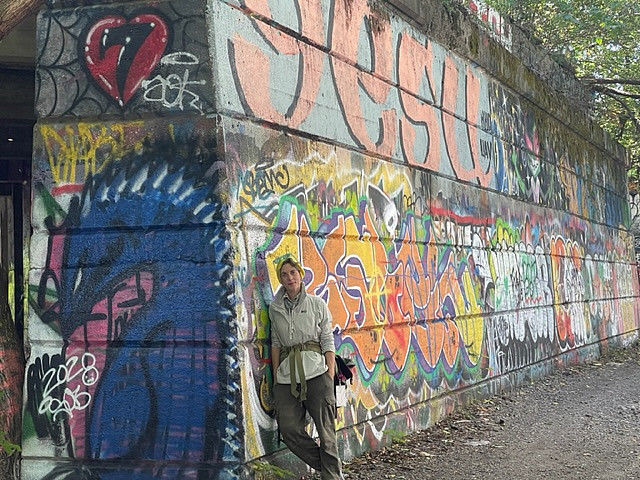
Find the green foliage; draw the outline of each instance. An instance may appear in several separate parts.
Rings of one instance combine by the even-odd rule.
[[[10,456],[16,453],[21,451],[20,446],[9,441],[6,437],[4,432],[0,431],[0,447],[6,454]]]
[[[294,473],[290,471],[266,462],[257,462],[250,465],[254,472],[256,480],[269,480],[277,478],[291,478],[296,477]]]
[[[638,181],[640,174],[640,2],[625,0],[487,0],[488,4],[523,27],[533,40],[543,44],[554,58],[565,57],[575,74],[593,91],[593,115],[597,122],[616,139],[630,150],[632,167],[629,172],[630,179]]]
[[[405,442],[406,440],[407,433],[402,431],[390,428],[386,428],[384,432],[385,436],[390,437],[393,444],[401,444]]]

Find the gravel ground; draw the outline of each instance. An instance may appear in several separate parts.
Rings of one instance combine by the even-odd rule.
[[[640,348],[637,344],[624,350],[614,350],[594,363],[564,369],[538,382],[518,388],[507,394],[482,401],[464,408],[432,428],[396,440],[393,445],[351,460],[345,467],[345,479],[350,480],[408,479],[415,480],[451,478],[529,480],[544,478],[551,479],[640,479]]]

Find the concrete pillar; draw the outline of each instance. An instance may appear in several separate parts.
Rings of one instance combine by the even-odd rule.
[[[40,12],[37,25],[37,89],[33,173],[33,232],[30,260],[30,303],[22,474],[23,479],[101,478],[120,479],[236,478],[243,459],[233,321],[230,244],[227,237],[217,126],[214,114],[212,66],[206,24],[206,2],[200,0],[146,2],[49,2],[53,8]]]

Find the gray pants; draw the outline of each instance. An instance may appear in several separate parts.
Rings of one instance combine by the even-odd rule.
[[[293,453],[314,469],[320,472],[322,480],[337,480],[342,479],[341,470],[341,463],[337,449],[337,442],[335,430],[335,416],[336,410],[333,380],[326,373],[307,381],[307,400],[301,403],[292,395],[288,384],[275,384],[273,391],[278,425],[284,442]],[[320,446],[308,435],[305,429],[306,421],[306,411],[312,417],[319,435]]]

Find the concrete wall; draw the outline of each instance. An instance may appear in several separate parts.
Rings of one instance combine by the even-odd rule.
[[[630,225],[629,229],[634,239],[635,260],[640,262],[640,194],[636,191],[630,189],[628,198],[630,207]],[[639,275],[640,273],[640,266],[639,268]]]
[[[244,461],[236,363],[232,355],[235,339],[231,245],[226,225],[226,203],[220,185],[224,169],[215,119],[202,115],[212,111],[213,83],[203,1],[181,0],[173,2],[133,3],[44,10],[38,18],[37,112],[40,117],[35,129],[29,323],[22,474],[24,479],[100,478],[121,479],[236,478],[238,466]]]
[[[415,2],[423,34],[383,3],[360,0],[227,0],[82,4],[67,0],[52,4],[38,19],[38,72],[30,282],[29,355],[25,393],[23,478],[67,479],[82,474],[102,478],[232,478],[243,475],[242,463],[266,458],[294,470],[300,468],[277,442],[270,388],[268,305],[277,287],[272,264],[289,251],[303,258],[308,289],[326,299],[332,312],[337,351],[356,363],[356,381],[337,422],[344,457],[386,444],[390,434],[428,426],[461,402],[546,373],[556,365],[595,356],[604,345],[635,339],[640,316],[622,151],[503,47],[463,16],[434,2]],[[420,21],[429,3],[432,23]]]
[[[393,14],[381,2],[255,1],[214,3],[211,35],[217,67],[217,104],[221,113],[230,188],[230,216],[236,250],[238,315],[240,331],[246,457],[259,458],[277,449],[269,395],[266,306],[278,288],[272,265],[286,251],[303,258],[308,288],[328,301],[333,317],[337,350],[357,363],[357,377],[348,406],[340,412],[338,423],[345,457],[385,444],[395,434],[430,425],[448,412],[455,401],[479,395],[543,374],[555,365],[598,354],[598,343],[636,335],[638,324],[637,283],[626,200],[624,154],[581,114],[524,67],[520,61],[461,15],[454,15],[434,2],[395,2],[397,9],[413,15],[412,24],[430,26],[432,35],[444,41],[455,36],[451,46],[435,41]]]

